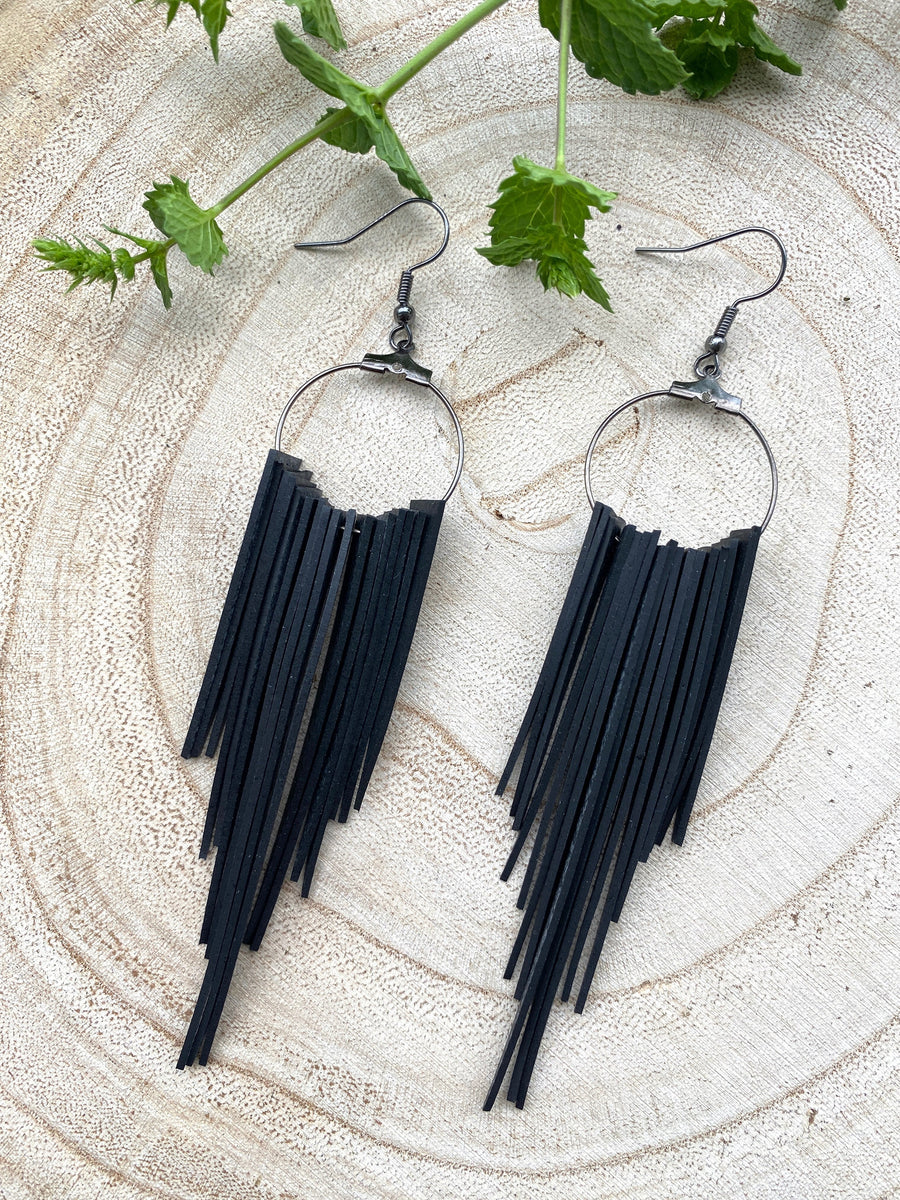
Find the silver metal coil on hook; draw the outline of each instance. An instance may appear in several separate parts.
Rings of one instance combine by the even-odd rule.
[[[740,398],[726,391],[719,382],[721,374],[720,356],[727,347],[726,337],[738,314],[738,305],[764,297],[776,289],[783,279],[787,265],[787,252],[781,239],[773,232],[763,227],[750,226],[682,247],[636,247],[636,253],[686,253],[742,235],[753,233],[763,234],[776,243],[782,259],[775,280],[758,292],[737,298],[725,308],[712,334],[706,339],[704,351],[695,360],[693,368],[697,380],[688,383],[674,382],[666,389],[647,392],[627,400],[606,417],[594,432],[587,451],[584,467],[585,490],[591,507],[596,505],[591,479],[591,463],[594,452],[605,429],[620,414],[644,400],[666,397],[697,399],[720,410],[740,417],[751,429],[763,448],[770,471],[771,483],[769,505],[760,526],[761,533],[768,526],[775,509],[778,493],[778,475],[776,461],[768,441],[755,421],[743,410]]]
[[[366,354],[360,362],[338,364],[319,372],[300,386],[289,399],[278,421],[275,439],[275,449],[280,451],[285,422],[300,396],[315,383],[338,372],[354,369],[391,374],[426,388],[439,399],[452,421],[456,443],[456,464],[451,483],[442,500],[447,501],[458,486],[462,473],[464,458],[464,442],[461,424],[450,400],[431,379],[432,371],[411,359],[413,340],[410,326],[416,312],[410,303],[414,272],[435,261],[447,247],[450,234],[449,220],[444,210],[434,201],[420,197],[408,197],[348,237],[333,240],[295,243],[296,249],[315,249],[342,246],[355,240],[401,209],[412,204],[424,204],[438,213],[443,225],[442,239],[437,249],[425,258],[403,269],[400,280],[393,314],[396,323],[387,337],[394,354]]]
[[[696,358],[693,369],[697,378],[719,378],[721,371],[719,357],[727,347],[726,337],[737,315],[739,305],[764,297],[776,289],[783,279],[787,265],[787,252],[781,239],[772,231],[763,227],[751,226],[736,230],[683,247],[636,247],[635,253],[656,253],[683,254],[739,236],[754,233],[762,234],[775,242],[779,250],[781,260],[779,269],[774,281],[761,290],[753,294],[737,298],[725,308],[713,333],[705,342],[705,350]]]
[[[410,303],[413,272],[435,261],[444,251],[449,241],[450,231],[449,220],[444,210],[434,201],[421,197],[410,197],[402,201],[362,228],[345,238],[321,241],[294,243],[296,249],[318,249],[345,245],[355,240],[406,206],[413,204],[423,204],[436,211],[442,220],[443,234],[440,245],[432,254],[402,271],[393,315],[396,323],[389,334],[389,341],[392,348],[398,352],[410,354],[414,348],[411,326],[416,311]]]

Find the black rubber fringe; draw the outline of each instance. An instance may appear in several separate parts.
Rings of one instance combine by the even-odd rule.
[[[207,1061],[242,942],[257,950],[288,872],[307,896],[328,820],[346,822],[352,806],[359,809],[387,729],[412,640],[442,518],[444,502],[420,501],[374,518],[332,508],[297,458],[272,450],[265,465],[182,754],[219,756],[199,856],[217,850],[200,941],[206,945],[207,970],[177,1067]]]
[[[517,838],[502,878],[508,878],[530,834],[535,837],[517,904],[525,912],[504,977],[519,973],[515,994],[520,1006],[484,1107],[490,1109],[511,1069],[507,1099],[523,1107],[544,1029],[555,997],[567,1002],[575,991],[575,1011],[583,1011],[610,923],[619,918],[635,868],[663,838],[670,825],[675,844],[683,840],[709,748],[733,654],[761,529],[737,530],[712,547],[686,550],[673,541],[659,545],[659,532],[643,533],[619,519],[610,508],[599,503],[594,509],[571,584],[533,696],[496,793],[503,793],[518,762],[519,773],[511,810]]]

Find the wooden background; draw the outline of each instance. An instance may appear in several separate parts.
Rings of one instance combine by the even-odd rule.
[[[218,68],[189,13],[165,34],[162,10],[121,0],[8,0],[3,7],[2,358],[2,958],[0,962],[0,1193],[5,1198],[358,1198],[811,1200],[900,1196],[900,903],[898,899],[898,353],[900,349],[900,9],[874,0],[765,2],[767,27],[807,68],[799,81],[753,63],[716,103],[626,96],[573,70],[570,167],[621,197],[587,233],[617,313],[543,294],[529,268],[499,272],[480,258],[489,201],[514,152],[551,160],[555,47],[524,0],[514,0],[414,81],[394,102],[393,119],[455,228],[449,253],[416,280],[419,352],[457,403],[469,443],[463,486],[449,508],[397,712],[363,812],[329,835],[310,902],[286,888],[261,953],[242,957],[209,1068],[175,1073],[174,1063],[203,969],[196,938],[211,867],[195,859],[211,770],[177,756],[248,509],[284,397],[313,371],[382,347],[399,269],[434,238],[434,218],[425,209],[328,258],[294,253],[292,240],[348,233],[402,196],[383,164],[314,145],[222,218],[231,253],[214,280],[174,261],[175,307],[167,314],[144,276],[114,299],[39,273],[26,245],[34,234],[100,234],[102,221],[147,233],[140,194],[170,170],[189,178],[198,201],[211,203],[320,115],[322,101],[277,54],[268,25],[285,12],[269,0],[237,0]],[[684,377],[725,302],[769,278],[775,256],[752,238],[681,259],[636,260],[635,243],[683,243],[752,222],[772,225],[791,248],[790,275],[776,295],[741,311],[724,375],[769,435],[782,470],[782,500],[762,546],[722,717],[686,846],[665,846],[638,875],[585,1014],[554,1010],[526,1110],[479,1108],[515,1008],[501,972],[515,928],[514,889],[497,878],[511,841],[505,801],[492,795],[560,606],[588,515],[579,477],[585,444],[598,419],[628,395]],[[694,541],[754,518],[764,509],[765,473],[749,433],[714,415],[669,405],[623,420],[597,460],[596,489],[632,518]],[[447,423],[416,390],[376,380],[353,392],[341,377],[309,399],[288,437],[337,500],[378,508],[442,490],[453,462]],[[454,5],[344,0],[348,71],[376,82],[463,10]]]

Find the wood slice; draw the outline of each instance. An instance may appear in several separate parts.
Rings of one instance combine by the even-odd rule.
[[[2,965],[0,969],[0,1192],[5,1198],[408,1198],[654,1200],[900,1196],[900,905],[898,899],[900,580],[896,388],[900,307],[900,26],[895,6],[856,0],[840,15],[824,0],[763,3],[766,28],[806,69],[799,80],[752,61],[717,102],[627,96],[572,67],[570,169],[620,194],[611,213],[591,223],[587,239],[617,311],[542,293],[530,267],[500,271],[478,256],[496,186],[516,153],[551,161],[557,48],[525,0],[514,0],[433,64],[393,101],[393,121],[454,226],[448,254],[415,278],[418,354],[458,406],[467,437],[466,474],[446,516],[398,707],[363,810],[327,837],[311,901],[286,887],[260,953],[242,956],[208,1069],[173,1069],[204,966],[197,938],[211,865],[196,859],[212,768],[178,756],[252,497],[283,401],[305,377],[383,346],[400,269],[435,238],[434,214],[414,210],[339,252],[296,254],[293,240],[345,235],[403,197],[383,163],[315,144],[282,167],[221,218],[230,253],[211,280],[172,255],[173,310],[166,314],[145,274],[107,303],[99,287],[64,295],[64,279],[40,274],[27,242],[35,235],[102,236],[104,222],[150,236],[141,193],[174,171],[209,205],[319,118],[323,101],[276,52],[270,22],[298,17],[262,0],[236,1],[217,68],[195,18],[113,0],[34,1],[0,11],[5,63],[2,414]],[[750,223],[774,227],[790,248],[789,277],[773,296],[744,308],[730,336],[724,378],[768,435],[781,468],[781,499],[761,548],[717,734],[685,846],[665,845],[638,874],[583,1015],[555,1006],[525,1110],[480,1108],[516,1006],[501,973],[517,926],[518,879],[498,881],[512,839],[505,800],[492,795],[547,646],[589,516],[580,480],[585,446],[601,418],[626,397],[685,377],[725,304],[770,279],[775,257],[763,239],[742,239],[683,258],[635,258],[635,244],[682,244]],[[751,435],[724,416],[654,401],[611,429],[595,460],[594,491],[639,524],[699,543],[763,515],[768,477]],[[306,396],[286,438],[335,502],[372,510],[443,492],[455,461],[451,429],[425,395],[390,381],[339,378]],[[350,49],[337,60],[357,77],[380,81],[459,13],[455,6],[341,4]]]

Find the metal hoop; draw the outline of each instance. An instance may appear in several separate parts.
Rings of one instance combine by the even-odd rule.
[[[614,419],[626,410],[644,400],[660,397],[678,398],[668,389],[648,392],[629,399],[614,410],[601,422],[590,441],[585,459],[584,474],[585,489],[592,510],[596,504],[591,482],[591,464],[593,455],[602,434]],[[778,476],[776,463],[770,445],[762,432],[753,419],[741,410],[727,410],[739,417],[750,427],[764,450],[771,475],[771,486],[769,507],[760,527],[760,533],[765,531],[775,510],[778,493]]]
[[[415,380],[418,385],[428,387],[440,400],[452,420],[457,440],[457,462],[455,472],[449,488],[442,499],[445,503],[450,498],[458,485],[462,474],[464,455],[464,443],[462,429],[456,413],[451,403],[444,393],[429,379],[422,377]],[[275,450],[280,451],[284,426],[288,416],[295,403],[305,391],[318,381],[337,372],[353,369],[372,371],[372,366],[361,362],[336,365],[319,372],[300,386],[289,399],[278,421],[275,438]]]

